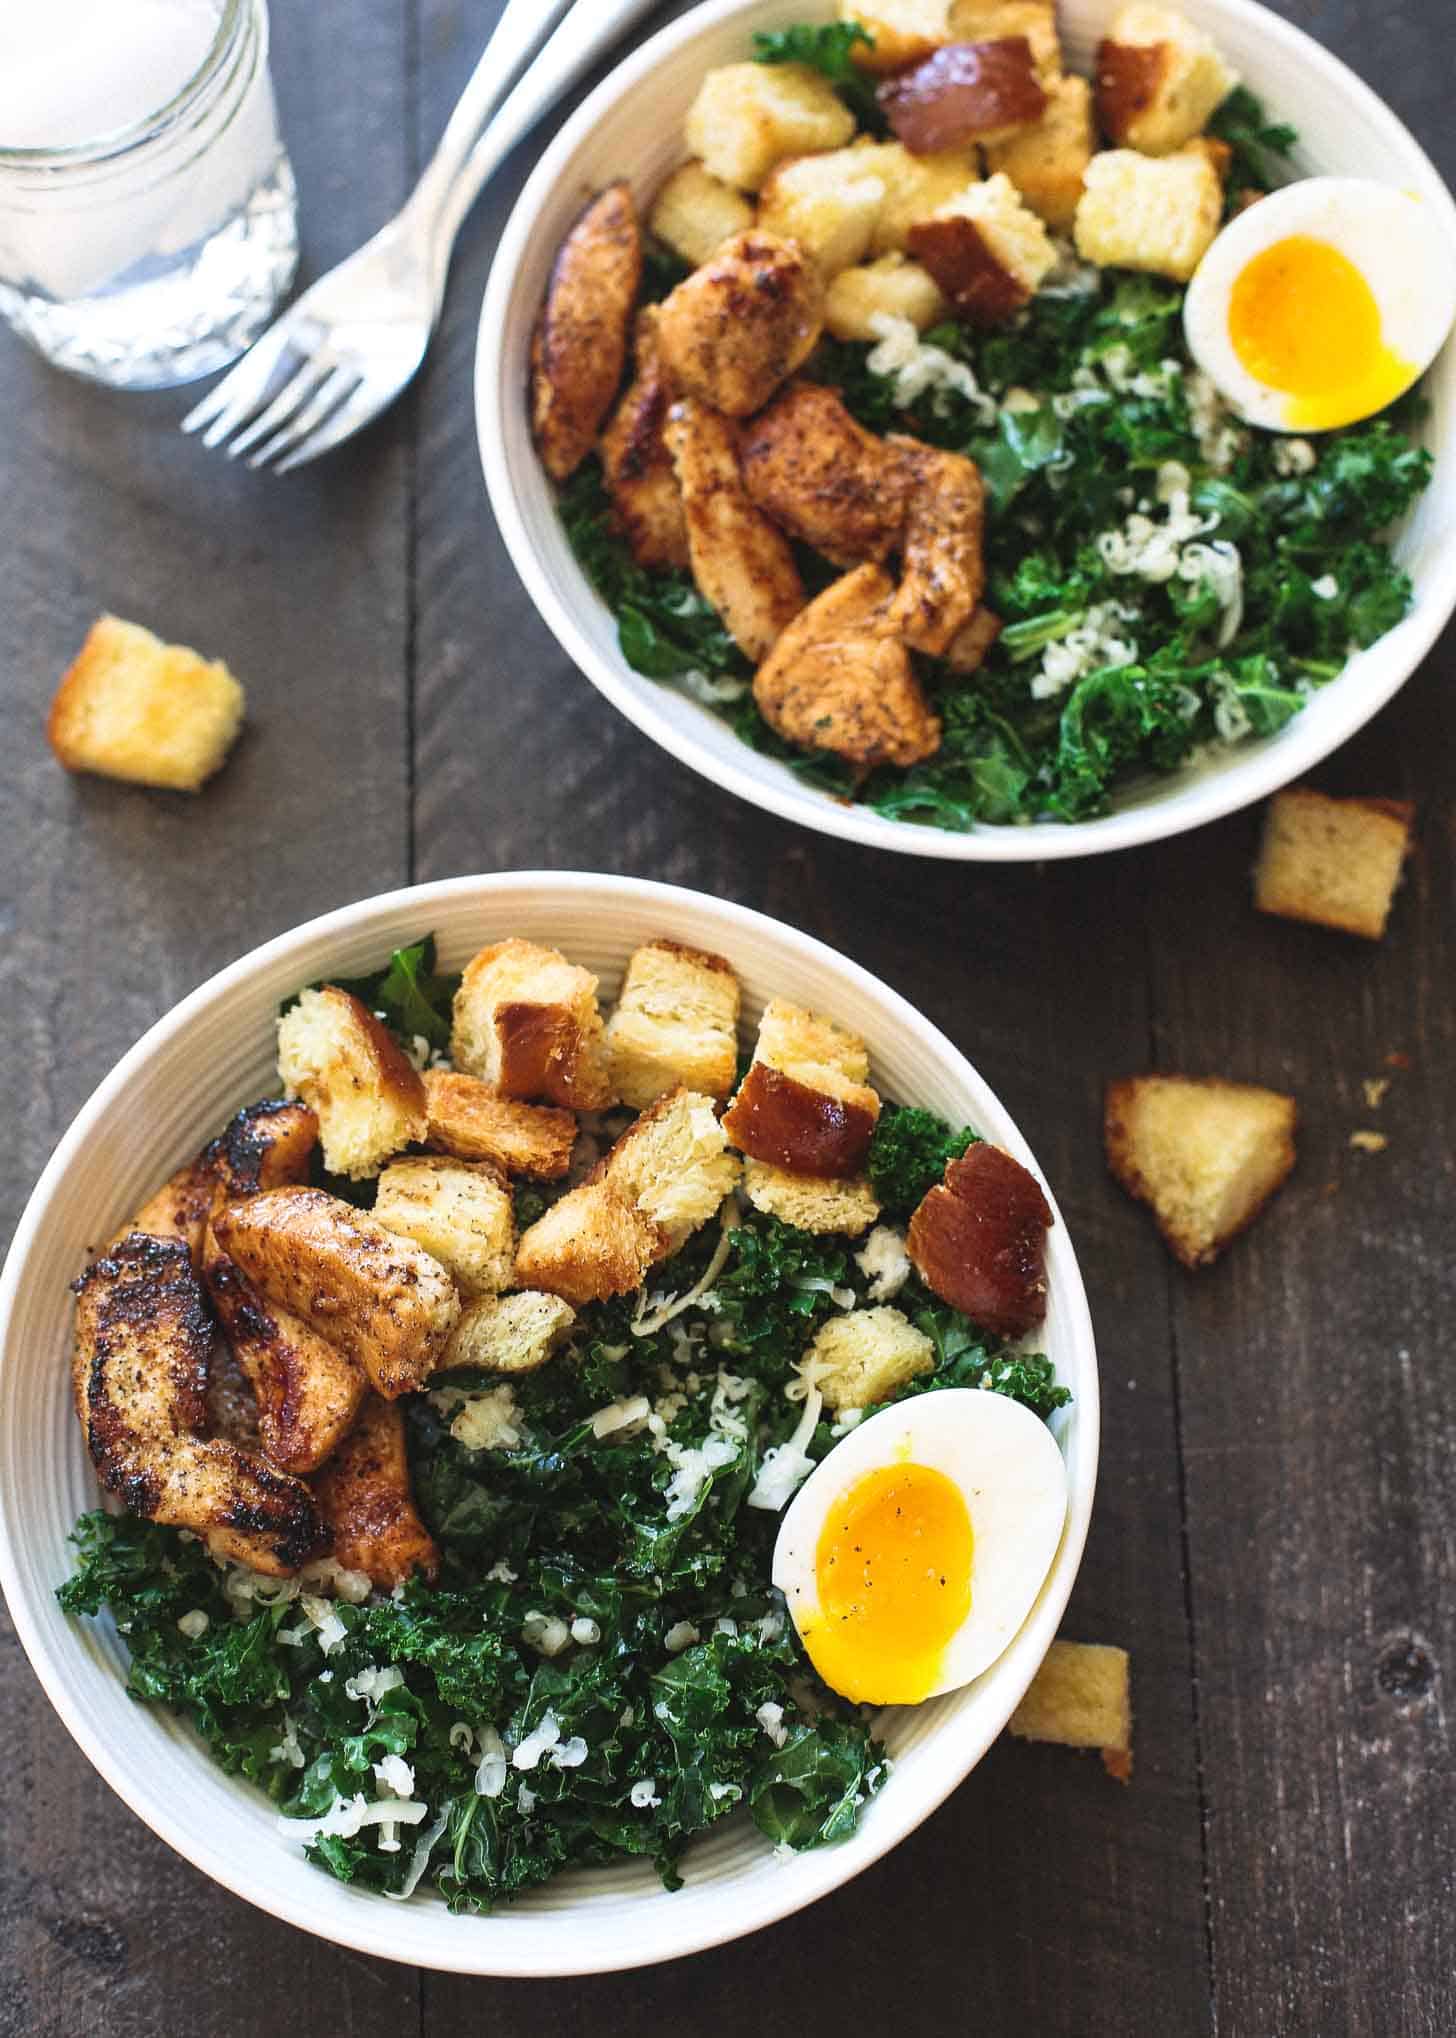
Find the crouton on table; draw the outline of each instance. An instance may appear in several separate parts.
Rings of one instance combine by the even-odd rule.
[[[919,61],[952,38],[947,19],[948,0],[839,0],[839,19],[859,24],[872,39],[871,44],[858,43],[851,52],[858,67],[877,74],[897,71]]]
[[[947,21],[951,41],[978,42],[1018,37],[1026,38],[1038,77],[1047,88],[1062,75],[1062,56],[1054,0],[950,0]]]
[[[936,1350],[930,1338],[912,1324],[901,1311],[887,1306],[857,1308],[829,1320],[819,1330],[806,1351],[802,1370],[820,1391],[828,1409],[864,1408],[882,1400],[913,1378],[934,1368]]]
[[[336,986],[305,990],[278,1022],[278,1068],[284,1083],[316,1113],[325,1166],[332,1172],[355,1180],[374,1175],[387,1158],[426,1136],[427,1116],[422,1080],[386,1028],[356,997]]]
[[[1055,1641],[1007,1726],[1016,1738],[1101,1750],[1104,1767],[1117,1781],[1128,1782],[1132,1767],[1130,1665],[1127,1651],[1113,1646]]]
[[[914,153],[931,153],[972,143],[998,141],[1041,119],[1047,101],[1027,37],[1018,35],[986,41],[954,43],[942,47],[913,68],[892,77],[878,88],[877,97],[895,135]]]
[[[981,178],[979,153],[973,145],[914,155],[900,140],[869,143],[859,142],[849,154],[861,157],[883,183],[884,192],[870,246],[872,255],[906,252],[910,226],[931,216],[940,206],[957,197]]]
[[[94,623],[78,655],[62,679],[48,716],[46,737],[63,767],[168,790],[195,792],[220,768],[242,724],[245,692],[223,662],[208,662],[187,647],[165,644],[144,627],[105,614]]]
[[[576,1110],[600,1110],[613,1100],[602,1019],[597,1004],[597,978],[569,962],[557,950],[514,937],[482,949],[467,966],[454,1002],[451,1053],[457,1068],[491,1084],[507,1097],[544,1100]]]
[[[1097,111],[1102,128],[1112,142],[1153,156],[1172,153],[1201,133],[1212,114],[1238,82],[1207,33],[1188,21],[1181,11],[1149,0],[1132,0],[1115,14],[1097,51],[1095,73]]]
[[[1132,1196],[1149,1204],[1171,1251],[1189,1268],[1210,1264],[1237,1233],[1247,1226],[1283,1182],[1294,1165],[1296,1108],[1292,1098],[1264,1088],[1215,1078],[1152,1075],[1113,1081],[1107,1087],[1104,1122],[1105,1149],[1112,1174]]]
[[[740,995],[737,976],[725,958],[663,939],[640,946],[629,958],[619,1000],[605,1027],[614,1086],[624,1104],[642,1110],[679,1084],[723,1100],[732,1088],[737,1062],[737,1029]]]
[[[1414,808],[1410,803],[1372,798],[1335,799],[1307,787],[1296,787],[1277,794],[1267,807],[1261,849],[1255,873],[1255,903],[1259,911],[1325,926],[1375,940],[1384,935],[1393,899],[1410,846]]]

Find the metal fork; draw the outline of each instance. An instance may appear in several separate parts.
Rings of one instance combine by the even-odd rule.
[[[362,248],[317,280],[254,344],[238,364],[183,419],[181,429],[253,467],[286,472],[336,447],[368,424],[398,396],[419,369],[441,311],[453,242],[474,200],[495,169],[538,120],[655,0],[510,0],[507,5],[426,169],[401,211]],[[529,62],[547,29],[555,31]]]

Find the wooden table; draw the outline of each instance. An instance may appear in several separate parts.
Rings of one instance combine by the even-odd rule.
[[[435,1976],[340,1951],[277,1924],[202,1879],[123,1809],[68,1740],[0,1619],[0,2036],[533,2033],[909,2031],[918,2034],[1444,2034],[1456,2029],[1456,1802],[1443,1680],[1456,1618],[1456,1338],[1452,874],[1453,638],[1319,782],[1420,802],[1420,848],[1380,947],[1257,917],[1248,901],[1255,814],[1131,855],[1039,868],[938,865],[836,845],[739,806],[645,743],[565,662],[524,596],[490,524],[475,448],[469,377],[483,277],[530,151],[489,192],[461,245],[444,329],[412,396],[363,442],[283,483],[242,473],[178,438],[185,395],[125,399],[63,380],[0,332],[0,655],[10,710],[0,768],[0,1085],[10,1127],[0,1237],[72,1114],[126,1046],[185,991],[254,944],[322,910],[411,880],[525,865],[623,871],[697,886],[778,914],[839,946],[910,996],[975,1059],[1020,1121],[1056,1188],[1082,1257],[1102,1349],[1105,1437],[1096,1521],[1064,1631],[1131,1649],[1137,1719],[1134,1781],[1119,1789],[1090,1757],[1006,1742],[910,1841],[840,1894],[752,1941],[639,1975],[527,1985]],[[492,0],[274,0],[276,69],[315,273],[360,242],[401,198],[480,49]],[[1098,1110],[1105,1076],[1144,1068],[1232,1074],[1294,1091],[1302,1111],[1298,1171],[1269,1213],[1214,1271],[1186,1277],[1103,1171]],[[108,607],[228,658],[249,686],[250,727],[231,765],[198,801],[63,776],[41,736],[48,696],[94,614]],[[1447,0],[1277,0],[1278,9],[1342,51],[1455,172]],[[1381,1154],[1350,1147],[1364,1126],[1389,1135]],[[1361,1081],[1391,1079],[1377,1111]]]

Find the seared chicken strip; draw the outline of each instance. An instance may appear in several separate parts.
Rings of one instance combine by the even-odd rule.
[[[898,543],[905,516],[908,470],[903,458],[883,440],[859,426],[834,390],[801,381],[790,386],[745,427],[741,451],[743,480],[750,498],[779,526],[841,567],[883,560]]]
[[[985,586],[983,551],[984,487],[978,466],[964,456],[934,449],[912,438],[891,435],[886,444],[898,453],[905,470],[908,502],[902,542],[902,580],[883,622],[883,630],[913,649],[935,656],[943,655],[977,608]]]
[[[745,654],[755,662],[762,659],[804,604],[804,590],[788,539],[751,501],[742,482],[735,426],[707,405],[689,397],[671,406],[664,431],[685,507],[692,569],[696,584]]]
[[[946,663],[958,674],[967,675],[979,669],[999,636],[1003,626],[1001,618],[992,610],[983,605],[978,607],[953,638],[943,654]]]
[[[348,1569],[364,1572],[375,1586],[389,1590],[418,1570],[432,1579],[438,1568],[440,1553],[416,1511],[411,1490],[402,1411],[376,1395],[368,1396],[357,1423],[313,1482],[318,1504],[332,1532],[334,1559]]]
[[[256,1396],[259,1440],[269,1459],[287,1472],[309,1473],[323,1463],[352,1425],[368,1390],[368,1380],[358,1361],[326,1341],[301,1320],[267,1301],[209,1234],[204,1247],[203,1278],[233,1354]]]
[[[647,306],[638,315],[635,346],[636,376],[620,401],[602,437],[599,449],[606,485],[618,523],[637,563],[647,569],[688,565],[688,539],[682,500],[662,432],[672,395],[658,355],[656,336],[657,306]]]
[[[126,1238],[137,1233],[161,1239],[180,1239],[187,1247],[195,1266],[199,1261],[203,1239],[218,1183],[204,1153],[174,1173],[140,1208],[104,1250],[111,1252]]]
[[[767,722],[785,738],[809,750],[831,751],[866,771],[885,762],[905,767],[932,755],[939,746],[942,724],[929,710],[903,643],[883,632],[894,585],[881,567],[869,562],[836,581],[789,624],[754,678],[754,697]]]
[[[723,242],[703,264],[673,290],[660,308],[657,335],[662,363],[675,388],[731,417],[747,417],[759,410],[814,349],[823,326],[823,287],[816,269],[797,242],[751,228]]]
[[[318,1134],[318,1121],[308,1107],[279,1099],[260,1102],[239,1111],[222,1133],[166,1182],[137,1212],[112,1242],[113,1246],[134,1231],[161,1238],[178,1237],[187,1243],[194,1265],[199,1265],[209,1215],[220,1194],[241,1195],[304,1179]]]
[[[217,1244],[265,1296],[360,1364],[377,1391],[389,1398],[419,1388],[440,1361],[460,1311],[459,1295],[442,1266],[410,1240],[394,1235],[368,1215],[316,1188],[292,1187],[265,1192],[222,1207],[212,1219]]]
[[[532,340],[531,422],[542,461],[553,480],[566,480],[590,451],[623,377],[633,308],[641,278],[643,244],[629,184],[619,180],[592,201],[570,229],[556,257],[543,309]]]
[[[213,1327],[185,1240],[133,1234],[93,1263],[75,1286],[77,1301],[73,1371],[75,1401],[94,1464],[105,1490],[118,1495],[133,1514],[204,1535],[215,1554],[235,1558],[271,1575],[287,1575],[329,1548],[328,1532],[309,1488],[229,1441],[203,1437]]]

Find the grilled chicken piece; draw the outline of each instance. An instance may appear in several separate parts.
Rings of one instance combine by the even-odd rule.
[[[214,1214],[213,1230],[218,1246],[266,1297],[358,1363],[378,1392],[390,1398],[419,1388],[441,1360],[460,1311],[459,1295],[445,1270],[419,1246],[388,1231],[366,1214],[316,1188],[284,1187],[228,1204]]]
[[[787,537],[749,499],[741,474],[735,429],[728,420],[702,402],[689,398],[672,405],[664,431],[685,508],[692,570],[696,584],[745,654],[756,662],[764,658],[787,625],[804,606],[804,590]]]
[[[797,242],[751,228],[721,243],[708,260],[675,288],[660,307],[657,334],[662,363],[675,388],[730,416],[748,417],[761,408],[810,355],[822,331],[824,290],[816,269]]]
[[[754,697],[767,722],[782,736],[806,749],[834,752],[866,771],[883,762],[906,767],[933,754],[940,744],[941,723],[929,710],[903,643],[883,632],[894,586],[880,566],[868,562],[835,582],[789,624],[754,678]]]
[[[210,1233],[204,1245],[203,1279],[233,1354],[256,1397],[258,1438],[269,1459],[286,1471],[304,1475],[322,1464],[353,1424],[368,1390],[368,1379],[357,1360],[332,1345],[295,1316],[267,1302]]]
[[[305,1485],[223,1438],[204,1437],[213,1328],[185,1240],[136,1233],[97,1259],[78,1282],[73,1371],[76,1406],[101,1483],[135,1514],[205,1536],[213,1553],[237,1559],[271,1575],[287,1575],[329,1548],[329,1536],[314,1497]]]
[[[187,1247],[194,1266],[198,1264],[211,1206],[217,1191],[217,1179],[203,1154],[176,1171],[140,1208],[104,1250],[110,1254],[125,1238],[137,1233],[160,1239],[180,1239]]]
[[[343,1567],[365,1573],[376,1587],[391,1589],[417,1570],[433,1579],[439,1564],[439,1551],[416,1511],[411,1489],[402,1410],[375,1394],[366,1398],[359,1419],[313,1482],[318,1505],[333,1534],[333,1556]]]
[[[749,496],[775,523],[843,568],[868,560],[882,562],[898,542],[904,517],[909,471],[899,453],[855,422],[836,391],[802,381],[791,386],[745,428],[741,452],[743,480]]]
[[[983,605],[978,607],[949,643],[943,655],[945,661],[957,674],[968,675],[980,668],[1003,629],[1002,620],[994,611]]]
[[[599,449],[606,486],[618,523],[638,564],[645,568],[684,568],[689,560],[687,530],[681,495],[662,433],[672,395],[659,358],[656,338],[657,306],[647,306],[638,315],[635,346],[636,377],[622,397],[602,437]]]
[[[182,1238],[188,1245],[194,1266],[199,1266],[209,1215],[220,1191],[236,1196],[304,1179],[318,1134],[318,1122],[308,1107],[279,1099],[263,1101],[239,1111],[222,1133],[166,1182],[138,1211],[112,1242],[113,1247],[134,1231],[161,1238]]]
[[[609,186],[588,205],[568,233],[556,257],[544,305],[532,341],[531,372],[532,425],[542,463],[553,479],[565,481],[590,451],[624,374],[632,312],[641,278],[643,244],[630,186],[621,180]]]
[[[902,580],[884,619],[883,630],[913,649],[935,656],[943,655],[975,611],[985,587],[983,551],[984,487],[978,467],[965,456],[934,449],[912,438],[891,435],[886,444],[898,453],[905,469],[908,504],[902,541]]]

